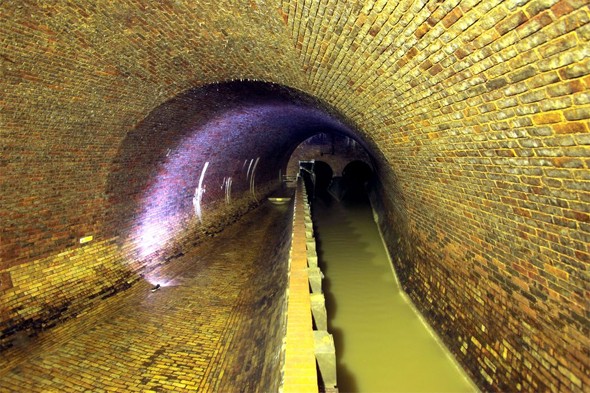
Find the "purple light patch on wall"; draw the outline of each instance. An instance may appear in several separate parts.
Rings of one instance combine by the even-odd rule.
[[[328,124],[332,127],[343,127],[338,122],[317,110],[285,104],[242,108],[227,112],[192,130],[174,149],[168,152],[143,198],[135,239],[142,258],[158,250],[179,233],[191,225],[205,222],[207,218],[207,205],[220,200],[226,201],[226,192],[214,185],[221,183],[219,179],[232,178],[232,192],[239,197],[247,193],[256,198],[256,184],[271,181],[277,182],[275,173],[286,163],[288,150],[277,151],[276,144],[269,141],[280,141],[280,146],[285,146],[295,135],[291,135],[293,124],[297,122],[308,124],[315,122]],[[246,176],[240,176],[244,161],[248,161]]]
[[[317,133],[354,135],[352,128],[316,101],[300,93],[281,86],[261,83],[228,83],[192,90],[161,105],[128,133],[114,162],[107,189],[109,203],[108,220],[104,227],[105,235],[116,236],[130,260],[139,259],[146,263],[154,255],[164,255],[177,238],[190,234],[192,230],[220,231],[226,223],[217,221],[221,213],[236,214],[230,210],[264,197],[263,193],[281,185],[277,173],[285,173],[290,155],[302,141]]]

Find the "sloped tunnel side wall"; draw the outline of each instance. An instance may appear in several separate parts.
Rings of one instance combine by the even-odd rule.
[[[587,254],[588,236],[585,230],[586,215],[583,204],[567,190],[558,191],[543,187],[539,182],[552,182],[544,173],[553,169],[532,166],[517,170],[542,177],[530,177],[522,173],[509,184],[501,171],[512,171],[510,166],[495,170],[486,166],[467,164],[475,180],[460,186],[466,194],[449,187],[456,172],[434,165],[430,169],[431,173],[421,173],[414,164],[406,167],[407,173],[395,173],[387,166],[379,168],[372,198],[379,224],[401,284],[412,300],[478,385],[486,391],[534,391],[551,389],[581,392],[590,382],[588,374],[589,349]],[[569,194],[573,199],[569,200],[556,197],[557,193]],[[564,170],[555,169],[567,177],[575,175]],[[431,180],[438,176],[447,179],[440,183]],[[565,216],[553,215],[564,208]],[[527,155],[526,151],[515,150],[517,155]],[[572,187],[578,187],[576,180],[569,180]],[[552,207],[540,209],[540,203]]]
[[[285,154],[298,139],[303,137],[329,117],[312,107],[297,104],[294,97],[285,96],[288,90],[263,84],[231,83],[210,86],[185,93],[157,109],[127,136],[121,147],[110,175],[107,190],[110,202],[109,221],[106,230],[123,244],[138,238],[140,259],[158,249],[170,251],[173,242],[183,241],[177,235],[182,232],[190,238],[214,234],[281,185],[279,175],[285,159]]]
[[[287,164],[287,152],[319,129],[342,128],[342,124],[316,106],[312,100],[286,88],[266,84],[228,83],[188,91],[157,108],[127,134],[111,164],[104,189],[96,190],[89,182],[87,189],[102,200],[89,208],[94,218],[92,224],[79,227],[67,224],[82,220],[58,204],[43,209],[55,209],[49,217],[42,216],[32,219],[36,206],[22,206],[21,210],[29,213],[13,218],[15,232],[5,238],[9,242],[3,246],[19,250],[8,263],[15,264],[7,270],[11,285],[0,292],[3,311],[0,323],[0,348],[10,346],[19,331],[33,335],[79,313],[100,300],[128,287],[143,276],[149,280],[151,270],[182,254],[184,249],[215,234],[262,201],[281,185],[279,173]],[[54,187],[64,187],[57,192],[65,196],[82,198],[78,187],[68,188],[55,181]],[[54,241],[36,241],[26,233],[36,233]],[[38,176],[49,176],[45,167],[36,168]],[[79,243],[79,238],[93,236],[88,243]]]

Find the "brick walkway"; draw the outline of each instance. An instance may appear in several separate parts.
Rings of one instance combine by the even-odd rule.
[[[24,337],[18,346],[0,354],[0,392],[71,392],[152,391],[249,392],[275,390],[280,377],[279,360],[283,331],[280,327],[284,303],[285,273],[286,263],[274,263],[287,257],[290,233],[278,238],[292,218],[286,207],[271,206],[267,203],[219,235],[171,262],[161,271],[161,275],[172,280],[173,285],[150,293],[151,283],[143,282],[120,294],[106,300],[96,309],[63,324],[29,341]]]

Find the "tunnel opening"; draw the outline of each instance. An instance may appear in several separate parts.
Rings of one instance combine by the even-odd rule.
[[[311,161],[299,161],[300,170],[299,175],[303,177],[303,180],[309,193],[309,198],[313,199],[316,197],[322,197],[328,195],[330,186],[332,182],[334,172],[330,166],[330,165],[323,161],[317,160],[313,160]]]
[[[301,143],[292,153],[287,166],[287,173],[292,175],[298,173],[301,166],[306,170],[302,173],[306,182],[310,182],[309,172],[314,172],[314,176],[320,176],[319,187],[312,182],[311,198],[319,197],[328,201],[332,199],[339,202],[344,198],[353,199],[357,197],[361,198],[369,190],[368,186],[374,182],[378,181],[374,168],[377,161],[372,154],[352,137],[344,134],[323,132],[314,135]],[[345,169],[348,165],[352,165],[347,169],[348,174],[344,174]],[[330,167],[330,171],[326,169],[326,165]],[[316,163],[318,169],[314,169]]]
[[[344,181],[352,186],[357,187],[361,189],[367,187],[369,183],[372,178],[373,172],[370,166],[366,163],[362,161],[356,160],[351,162],[343,169],[342,176]]]
[[[341,116],[327,105],[301,92],[281,85],[248,81],[233,81],[191,89],[159,106],[131,131],[122,142],[109,177],[107,192],[110,204],[105,230],[123,246],[131,250],[130,257],[139,260],[142,265],[153,266],[180,251],[183,244],[205,236],[212,236],[245,212],[257,205],[269,195],[285,195],[289,193],[281,180],[283,174],[289,174],[288,164],[293,152],[301,142],[316,134],[329,135],[354,135],[357,131]],[[320,187],[326,186],[320,177]]]
[[[320,160],[315,160],[313,169],[315,176],[315,193],[323,193],[327,192],[327,190],[332,180],[333,176],[333,171],[329,164],[325,162]]]
[[[342,184],[342,194],[341,199],[349,203],[360,202],[369,202],[370,185],[375,180],[373,171],[367,163],[359,160],[355,160],[346,165],[342,172],[342,176],[341,180]]]

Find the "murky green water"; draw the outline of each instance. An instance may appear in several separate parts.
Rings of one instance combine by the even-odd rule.
[[[326,276],[324,287],[329,318],[329,330],[334,335],[338,365],[338,386],[341,392],[472,392],[476,390],[448,356],[446,352],[436,341],[407,302],[402,297],[391,268],[368,202],[356,203],[328,203],[318,197],[313,204],[313,209],[320,264]]]

